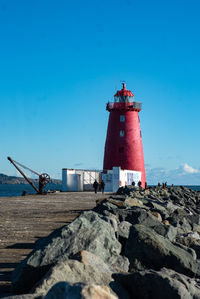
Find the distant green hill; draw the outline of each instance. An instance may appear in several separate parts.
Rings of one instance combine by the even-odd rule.
[[[0,184],[28,184],[28,183],[23,177],[11,176],[10,176],[3,174],[0,173]],[[57,179],[51,179],[51,181],[49,182],[56,184],[62,184],[62,181]],[[30,180],[34,183],[38,183],[38,180],[36,179],[32,179]]]

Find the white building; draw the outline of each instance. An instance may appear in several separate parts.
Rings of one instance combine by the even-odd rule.
[[[102,173],[102,179],[105,183],[105,192],[115,192],[117,191],[119,187],[129,185],[131,185],[134,180],[136,186],[140,180],[141,182],[141,172],[137,171],[129,170],[121,170],[121,168],[119,167],[113,167],[113,169],[112,170],[108,170],[107,173]]]
[[[109,170],[105,173],[101,173],[100,171],[90,170],[81,170],[62,168],[62,191],[67,191],[71,192],[76,191],[93,191],[93,184],[96,179],[100,183],[102,179],[105,183],[105,192],[116,192],[120,186],[131,185],[134,180],[136,186],[140,180],[141,182],[141,172],[137,171],[129,170],[121,170],[120,167],[113,167],[113,169]]]
[[[87,170],[71,169],[63,168],[62,171],[62,191],[71,191],[69,192],[78,191],[92,191],[93,189],[93,184],[95,180],[100,181],[101,179],[101,173],[100,171],[92,170]]]

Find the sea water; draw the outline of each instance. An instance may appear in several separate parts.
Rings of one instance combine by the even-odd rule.
[[[0,197],[19,196],[21,196],[23,192],[23,191],[27,191],[27,194],[36,194],[36,191],[28,184],[0,184]],[[46,186],[45,190],[61,190],[62,186],[61,184],[55,184],[51,183]],[[184,186],[194,190],[200,191],[200,186]]]
[[[28,193],[26,194],[36,194],[36,192],[31,185],[27,184],[0,184],[0,197],[20,196],[21,196],[24,190],[25,191]],[[50,184],[47,185],[44,190],[61,190],[62,185],[50,183]],[[38,187],[37,184],[36,187]]]

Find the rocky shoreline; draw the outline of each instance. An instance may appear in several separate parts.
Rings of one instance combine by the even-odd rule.
[[[170,187],[166,188],[156,187],[144,190],[137,187],[128,186],[120,188],[116,194],[107,199],[97,200],[97,205],[93,210],[84,212],[71,223],[56,230],[46,238],[39,239],[35,244],[35,248],[15,270],[12,276],[12,284],[13,292],[17,294],[27,294],[13,296],[8,298],[118,298],[150,298],[200,298],[200,192],[183,187]]]

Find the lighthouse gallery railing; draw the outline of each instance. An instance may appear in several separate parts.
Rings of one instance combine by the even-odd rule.
[[[136,102],[108,102],[107,104],[107,108],[108,110],[117,109],[132,109],[141,110],[142,108],[142,103]]]

